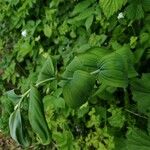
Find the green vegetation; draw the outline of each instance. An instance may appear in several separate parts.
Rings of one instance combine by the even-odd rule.
[[[24,149],[35,148],[33,149],[84,150],[149,150],[150,144],[150,61],[150,0],[53,0],[49,1],[35,0],[0,0],[0,32],[0,110],[1,114],[0,121],[0,132],[8,136],[11,136],[16,143]]]

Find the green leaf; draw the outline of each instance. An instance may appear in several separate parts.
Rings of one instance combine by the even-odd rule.
[[[138,75],[134,68],[135,60],[134,56],[130,49],[128,45],[125,45],[122,47],[117,50],[116,49],[116,53],[120,54],[122,57],[122,58],[124,61],[126,65],[126,69],[128,72],[128,78],[136,77]]]
[[[72,15],[76,15],[76,14],[80,13],[86,9],[91,5],[93,1],[91,0],[85,0],[81,2],[76,5],[72,13]]]
[[[43,66],[41,69],[41,72],[39,73],[37,82],[39,82],[50,78],[54,76],[55,75],[55,71],[53,63],[51,57],[48,57]]]
[[[100,70],[98,78],[101,83],[115,87],[126,87],[128,84],[127,71],[126,69],[124,60],[123,60],[121,55],[114,52],[114,53],[108,55],[102,58],[99,62],[98,66]]]
[[[25,132],[24,128],[23,130],[23,125],[21,115],[20,109],[16,109],[10,116],[9,121],[10,134],[13,139],[18,143],[24,146],[24,147],[28,147],[30,144],[30,142],[27,136],[27,132]]]
[[[125,120],[125,116],[123,114],[121,109],[119,108],[109,108],[108,111],[109,112],[113,115],[112,116],[108,118],[108,122],[109,122],[111,126],[121,128],[123,127]]]
[[[77,70],[83,70],[89,72],[91,72],[97,69],[97,64],[98,62],[101,58],[109,53],[110,53],[109,50],[102,48],[93,48],[91,49],[90,49],[84,53],[82,53],[77,56],[75,56],[75,57],[72,61],[67,67],[64,73],[63,72],[63,76],[68,77],[72,77],[73,73]]]
[[[121,9],[123,5],[124,6],[126,4],[127,0],[100,0],[100,5],[104,13],[107,18],[111,17],[114,13]]]
[[[94,16],[92,15],[90,16],[86,19],[85,25],[87,32],[89,30],[92,24]]]
[[[127,150],[149,150],[150,146],[150,136],[149,136],[145,133],[139,129],[131,129],[130,133],[127,135]]]
[[[46,37],[50,38],[52,34],[52,27],[48,26],[50,25],[45,24],[44,26],[44,30],[43,30]]]
[[[150,73],[144,73],[146,74],[142,74],[142,78],[141,79],[137,78],[132,80],[131,83],[131,87],[133,98],[137,103],[139,111],[146,114],[148,112],[146,111],[150,111],[150,100],[149,102],[150,98]]]
[[[36,87],[32,86],[31,87],[29,103],[29,109],[28,111],[29,121],[33,130],[38,137],[40,142],[41,143],[45,145],[49,144],[51,140],[51,134],[48,127],[44,113],[44,109],[42,100],[39,92]]]
[[[73,141],[74,139],[72,133],[69,131],[63,131],[63,133],[59,132],[54,132],[53,134],[53,138],[56,142],[59,148],[59,149],[64,150],[73,150],[74,149],[73,146]]]
[[[23,96],[19,95],[16,94],[14,88],[13,90],[7,91],[6,94],[9,100],[11,100],[14,104],[18,103],[20,99],[20,98]]]
[[[141,4],[139,3],[138,5],[138,3],[133,1],[126,9],[126,11],[128,19],[135,21],[133,20],[138,20],[142,18],[144,18],[144,11]]]
[[[88,99],[92,91],[95,81],[94,77],[88,73],[84,71],[78,70],[74,72],[72,80],[70,81],[64,86],[63,91],[64,99],[67,105],[73,108],[76,108],[80,106],[85,103]]]

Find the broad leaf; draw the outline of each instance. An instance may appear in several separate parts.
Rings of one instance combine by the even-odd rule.
[[[23,125],[21,115],[20,109],[16,109],[10,116],[9,121],[10,134],[13,139],[18,143],[24,146],[24,147],[28,147],[30,144],[30,142],[27,136],[27,132],[25,132],[24,128],[23,130]]]
[[[100,5],[103,10],[104,13],[107,18],[111,17],[113,14],[122,8],[122,6],[126,4],[127,0],[100,0]]]
[[[150,73],[145,74],[147,73],[143,74],[141,79],[133,79],[131,82],[131,87],[133,98],[136,102],[137,102],[139,111],[144,112],[142,113],[147,113],[145,112],[150,111]]]
[[[102,58],[99,62],[98,66],[100,70],[98,78],[101,83],[115,87],[126,87],[128,84],[127,72],[124,60],[123,60],[121,55],[114,52],[114,53],[111,54]]]
[[[75,57],[72,61],[67,67],[65,72],[64,72],[63,76],[68,77],[72,77],[73,73],[77,70],[83,70],[89,72],[91,72],[97,69],[97,64],[100,59],[104,56],[110,53],[110,51],[106,49],[102,48],[93,48],[91,49],[90,49],[84,53],[82,53],[77,56],[75,56]]]
[[[41,69],[41,71],[38,76],[38,81],[36,82],[39,82],[50,78],[54,76],[55,72],[54,66],[52,61],[51,57],[48,57],[43,66]]]
[[[150,136],[149,136],[145,133],[139,129],[132,129],[128,135],[127,136],[127,150],[149,150],[150,148]]]
[[[28,111],[29,121],[33,130],[38,137],[40,142],[45,145],[49,144],[51,140],[51,134],[48,127],[44,113],[44,109],[42,100],[39,92],[36,87],[32,86],[31,87],[29,103],[29,109]]]
[[[88,99],[92,91],[95,81],[95,78],[94,80],[93,76],[86,72],[85,71],[77,70],[74,74],[72,80],[67,83],[64,87],[63,91],[64,99],[67,105],[73,108],[76,108],[80,106],[85,103]]]

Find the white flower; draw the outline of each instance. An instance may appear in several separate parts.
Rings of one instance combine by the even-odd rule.
[[[120,19],[124,18],[124,14],[122,12],[118,14],[117,18]]]
[[[22,36],[25,37],[27,36],[27,31],[25,30],[24,29],[21,33]]]

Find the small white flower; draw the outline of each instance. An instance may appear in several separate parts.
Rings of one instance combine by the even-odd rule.
[[[25,30],[24,29],[21,33],[22,36],[25,37],[27,36],[27,31]]]
[[[124,14],[122,12],[118,14],[117,18],[120,19],[124,18]]]

